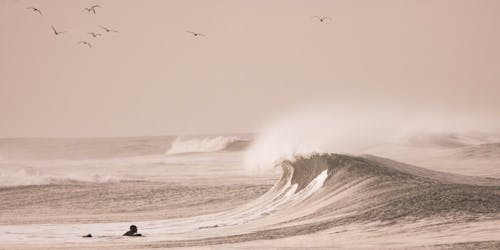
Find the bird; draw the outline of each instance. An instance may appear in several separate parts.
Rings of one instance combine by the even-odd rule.
[[[60,34],[68,32],[66,31],[62,31],[58,32],[53,26],[50,26],[54,32],[55,35],[59,35]]]
[[[42,13],[38,8],[34,7],[29,7],[25,9],[30,9],[34,11],[34,12],[38,12],[42,17],[44,15]]]
[[[89,42],[85,41],[80,41],[76,44],[82,44],[86,45],[90,48],[92,48],[92,46]]]
[[[96,14],[95,8],[98,7],[102,7],[99,5],[94,5],[89,8],[85,8],[81,11],[87,11],[88,13],[89,15],[91,11],[93,14]]]
[[[318,16],[314,16],[310,18],[317,18],[320,22],[324,22],[326,20],[330,21],[333,19],[327,16],[322,16],[324,17]]]
[[[94,38],[99,37],[97,36],[101,36],[103,35],[99,33],[89,32],[88,34],[92,35]]]
[[[199,36],[206,36],[204,34],[200,33],[198,33],[190,31],[185,31],[191,34],[196,37]]]
[[[100,27],[107,32],[113,32],[118,33],[119,31],[118,30],[114,30],[101,26]]]

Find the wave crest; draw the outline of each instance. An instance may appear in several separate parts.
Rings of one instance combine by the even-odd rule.
[[[78,173],[72,173],[59,174],[47,172],[41,170],[28,167],[6,170],[0,171],[0,187],[24,186],[58,184],[64,184],[82,182],[98,183],[119,182],[121,179],[111,175],[107,174]]]
[[[185,139],[178,137],[174,140],[169,148],[166,153],[168,155],[176,154],[193,153],[198,153],[215,152],[225,150],[237,150],[241,149],[245,147],[248,140],[233,136],[218,136],[216,137],[209,137],[201,138]]]

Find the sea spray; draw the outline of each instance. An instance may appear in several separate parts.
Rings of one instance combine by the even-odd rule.
[[[451,112],[426,110],[404,109],[400,107],[388,105],[368,106],[340,104],[330,105],[310,106],[291,113],[273,121],[260,132],[247,151],[245,158],[245,167],[252,172],[271,169],[284,160],[294,160],[298,156],[306,156],[316,153],[362,154],[372,147],[388,144],[394,144],[414,146],[415,138],[431,137],[430,141],[439,146],[439,144],[479,144],[497,140],[500,136],[500,125],[496,117],[486,116],[466,116]]]

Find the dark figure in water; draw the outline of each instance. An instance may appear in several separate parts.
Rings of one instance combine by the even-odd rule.
[[[85,238],[89,238],[94,237],[90,234],[88,234],[81,237]]]
[[[136,226],[135,225],[131,225],[130,228],[131,229],[122,236],[142,236],[142,234],[138,234],[137,231],[138,231]]]

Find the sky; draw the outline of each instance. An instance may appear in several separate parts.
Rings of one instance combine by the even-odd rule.
[[[29,1],[0,0],[0,137],[93,137],[254,132],[280,114],[311,103],[343,100],[343,105],[375,105],[379,101],[410,108],[444,109],[469,114],[482,113],[499,117],[500,111],[500,0],[406,0],[358,0],[296,1],[292,0],[162,1],[130,1],[126,0],[70,1],[61,0]],[[95,15],[86,13],[81,9],[99,4]],[[311,16],[331,16],[332,21],[319,22]],[[43,16],[26,8],[34,5],[43,12]],[[120,31],[105,34],[100,25]],[[67,33],[55,36],[50,25]],[[205,37],[193,37],[187,30],[203,33]],[[104,36],[93,38],[87,32],[101,32]],[[92,48],[81,45],[78,41],[88,41]]]

